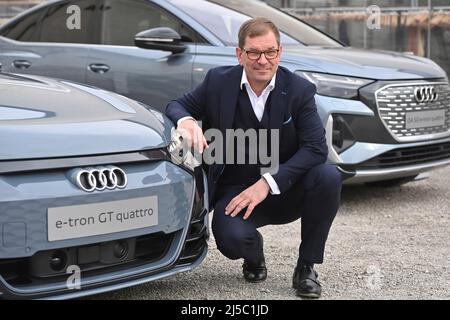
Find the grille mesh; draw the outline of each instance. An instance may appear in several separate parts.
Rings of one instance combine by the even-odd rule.
[[[381,119],[394,137],[400,141],[411,141],[425,139],[429,139],[431,135],[437,135],[440,137],[450,133],[450,86],[445,83],[421,83],[419,84],[389,85],[377,91],[376,96],[377,104]],[[446,118],[444,125],[418,128],[407,128],[406,121],[406,114],[410,112],[431,111],[437,110],[444,110]],[[438,94],[438,99],[433,102],[424,102],[420,103],[415,100],[414,91],[417,86],[433,86]]]

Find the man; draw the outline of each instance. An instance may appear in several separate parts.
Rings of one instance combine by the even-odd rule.
[[[266,280],[267,272],[263,251],[263,239],[257,228],[267,225],[289,223],[301,217],[301,242],[297,264],[294,270],[293,283],[297,296],[316,298],[321,296],[321,286],[313,266],[323,262],[325,244],[331,225],[339,206],[341,185],[341,175],[335,167],[325,164],[327,157],[327,148],[324,129],[317,112],[314,100],[315,86],[284,68],[279,66],[282,50],[279,31],[273,23],[264,18],[255,18],[245,22],[239,30],[239,46],[236,50],[239,66],[213,68],[197,88],[169,104],[166,113],[189,142],[202,153],[208,144],[196,120],[202,120],[206,127],[218,129],[226,137],[226,130],[279,130],[278,139],[263,141],[268,145],[278,144],[280,165],[274,170],[262,174],[262,162],[239,164],[235,162],[210,165],[208,169],[208,184],[214,211],[212,227],[218,249],[229,259],[244,258],[243,269],[244,278],[251,283]],[[246,144],[245,148],[259,149],[259,145]],[[231,151],[227,149],[225,153],[237,151],[236,144]],[[246,150],[245,159],[249,159],[250,151]]]

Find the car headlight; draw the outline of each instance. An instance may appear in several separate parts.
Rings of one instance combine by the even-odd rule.
[[[358,90],[362,87],[374,82],[374,80],[344,76],[321,73],[313,72],[298,71],[295,73],[315,84],[317,89],[317,93],[321,95],[341,98],[348,99],[353,99],[358,97]]]

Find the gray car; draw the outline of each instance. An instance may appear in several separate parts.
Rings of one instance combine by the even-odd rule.
[[[204,176],[200,167],[191,170],[182,163],[174,163],[169,151],[172,123],[159,112],[126,97],[67,81],[58,81],[36,76],[22,76],[0,73],[0,298],[73,298],[131,286],[193,269],[201,263],[207,253],[207,200]]]
[[[44,3],[16,17],[0,29],[0,60],[7,72],[47,75],[87,84],[113,91],[163,110],[168,102],[199,84],[209,69],[216,66],[237,64],[235,53],[238,27],[249,17],[264,16],[274,21],[282,31],[281,41],[284,47],[281,65],[314,83],[317,87],[316,103],[326,131],[329,148],[329,162],[337,164],[346,177],[345,183],[377,183],[381,185],[399,184],[418,177],[421,173],[450,163],[450,88],[446,74],[440,67],[430,60],[412,55],[381,51],[368,51],[346,47],[325,34],[289,15],[258,1],[194,0],[57,0]]]

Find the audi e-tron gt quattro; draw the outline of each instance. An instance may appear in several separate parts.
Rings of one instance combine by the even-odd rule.
[[[22,76],[0,73],[0,298],[72,298],[127,287],[192,269],[200,264],[206,254],[207,226],[205,191],[202,168],[191,169],[183,164],[174,164],[167,147],[170,143],[172,123],[160,113],[144,105],[119,95],[70,82],[34,76]]]

